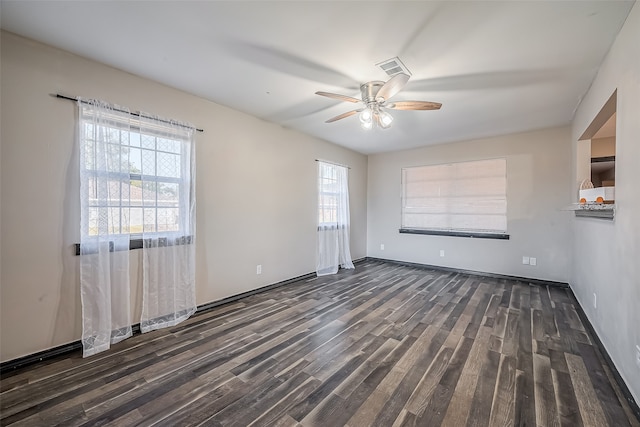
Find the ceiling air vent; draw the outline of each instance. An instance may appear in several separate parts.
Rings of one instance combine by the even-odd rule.
[[[407,75],[411,76],[411,73],[398,57],[395,57],[376,64],[376,66],[380,67],[387,75],[391,77],[401,73],[407,74]]]

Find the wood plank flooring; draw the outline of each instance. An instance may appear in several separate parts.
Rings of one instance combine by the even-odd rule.
[[[6,374],[0,382],[0,424],[16,426],[200,426],[515,426],[639,426],[576,312],[575,303],[565,289],[366,260],[338,275],[299,281],[221,306],[196,316],[174,328],[135,336],[116,345],[109,351],[83,360],[78,353]]]

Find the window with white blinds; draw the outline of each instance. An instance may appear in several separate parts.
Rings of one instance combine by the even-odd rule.
[[[434,231],[438,234],[457,233],[507,235],[506,158],[406,168],[402,168],[402,206],[401,231]]]

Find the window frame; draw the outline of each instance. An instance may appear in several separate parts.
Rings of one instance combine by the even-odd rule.
[[[477,238],[507,240],[511,238],[508,232],[507,186],[508,184],[507,175],[507,159],[503,157],[496,158],[473,160],[458,162],[451,162],[438,164],[424,165],[405,167],[401,168],[401,195],[400,226],[399,233],[408,234],[417,234],[458,237]],[[433,168],[454,165],[470,164],[501,159],[504,163],[504,202],[505,206],[504,219],[505,224],[504,231],[496,230],[466,229],[450,227],[448,228],[426,227],[413,227],[405,226],[406,220],[405,216],[407,212],[406,199],[407,188],[405,180],[407,170],[412,169]],[[450,176],[447,182],[455,181]],[[451,212],[446,212],[446,215],[451,215]],[[430,213],[424,213],[426,216]]]
[[[122,232],[122,225],[118,233],[110,233],[115,237],[121,237],[128,236],[130,241],[129,249],[138,249],[143,247],[143,236],[158,241],[159,246],[190,244],[193,240],[191,230],[184,230],[185,224],[180,218],[184,215],[188,215],[189,206],[185,206],[185,191],[190,191],[189,181],[190,177],[184,175],[184,162],[192,161],[187,150],[189,141],[186,136],[182,137],[169,131],[170,127],[159,124],[144,124],[140,118],[113,115],[104,127],[110,131],[114,130],[118,132],[118,144],[112,144],[120,149],[127,148],[139,149],[141,157],[145,150],[153,152],[155,175],[148,174],[122,171],[122,164],[119,172],[109,172],[114,176],[118,175],[128,181],[130,187],[133,181],[147,182],[174,184],[178,184],[177,210],[178,208],[178,230],[172,230],[158,231],[158,209],[160,208],[157,189],[154,190],[155,202],[153,206],[145,205],[141,194],[140,205],[133,205],[131,198],[125,199],[120,192],[119,205],[91,205],[88,197],[89,208],[94,207],[110,207],[117,208],[121,216],[124,209],[142,209],[142,230],[138,232]],[[158,153],[164,153],[179,156],[179,171],[180,177],[173,177],[158,175]],[[144,209],[153,209],[155,218],[154,223],[155,231],[144,231]],[[179,152],[165,151],[158,147],[158,138],[179,142]],[[140,142],[137,146],[123,143],[122,134],[128,133],[128,141],[133,133],[139,136]],[[80,114],[79,119],[82,129],[88,124],[93,125],[90,121],[90,115]],[[154,148],[143,147],[142,139],[145,136],[154,138]],[[88,143],[83,130],[81,144]],[[101,174],[94,169],[88,169],[86,163],[80,167]],[[76,244],[76,255],[80,254],[80,245]],[[81,232],[91,236],[88,229],[82,229]],[[124,200],[128,200],[128,204],[122,204]],[[82,224],[83,228],[89,224]]]

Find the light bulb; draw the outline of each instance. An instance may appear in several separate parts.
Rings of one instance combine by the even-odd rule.
[[[370,120],[366,122],[364,120],[361,124],[362,128],[366,130],[370,130],[372,128],[373,124],[374,123]]]
[[[372,113],[370,109],[369,108],[365,108],[360,114],[359,118],[362,123],[370,123],[372,120]]]
[[[393,120],[393,118],[390,114],[383,111],[382,110],[379,114],[379,122],[382,128],[389,128]]]

